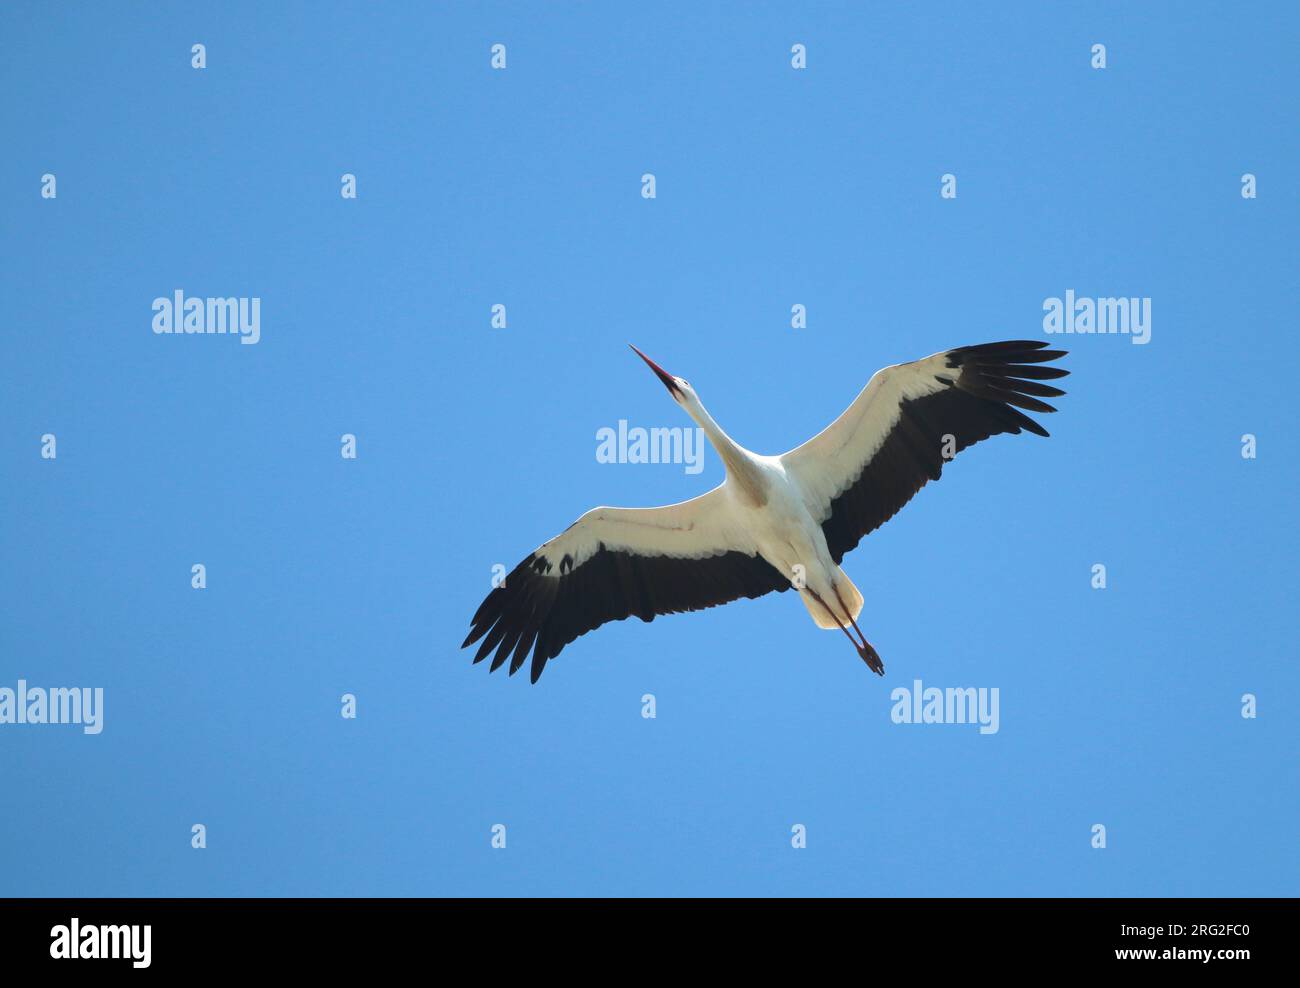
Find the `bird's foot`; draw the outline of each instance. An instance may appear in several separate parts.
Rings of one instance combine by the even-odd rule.
[[[872,671],[881,676],[884,676],[884,667],[883,663],[875,649],[869,643],[864,641],[858,648],[859,655]]]

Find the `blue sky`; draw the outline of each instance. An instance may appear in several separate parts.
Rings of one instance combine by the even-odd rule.
[[[1293,4],[1107,4],[1073,12],[1032,4],[547,6],[460,4],[171,6],[129,18],[106,7],[24,4],[0,10],[4,357],[0,364],[0,685],[103,687],[105,729],[0,724],[0,895],[1296,895],[1298,658],[1293,629],[1297,448],[1293,383],[1299,14]],[[1043,336],[1042,303],[1065,293],[1152,298],[1152,340],[1075,335],[1051,440],[1003,436],[968,452],[844,563],[867,599],[861,624],[888,668],[881,681],[789,594],[656,621],[613,624],[570,645],[536,685],[473,665],[458,646],[491,578],[595,504],[666,504],[707,490],[723,475],[711,450],[704,468],[596,462],[599,428],[689,425],[626,342],[689,379],[722,426],[752,450],[782,452],[833,420],[877,368],[961,344]],[[173,292],[261,298],[261,340],[153,334],[151,302]],[[1000,689],[1000,729],[891,723],[890,690],[913,683]],[[791,305],[807,305],[808,328],[790,328]],[[507,69],[489,67],[492,44],[507,45]],[[1089,67],[1092,44],[1107,45],[1107,68]],[[192,564],[207,566],[207,589],[190,588]],[[343,693],[357,696],[357,719],[339,716]],[[357,199],[340,197],[342,174],[357,176]],[[357,459],[340,457],[342,434],[357,436]],[[942,174],[957,176],[957,198],[940,198]],[[1257,175],[1258,198],[1241,197],[1242,174]],[[807,69],[790,67],[793,44],[807,45]],[[57,436],[57,460],[41,458],[42,435]],[[206,44],[207,68],[190,67],[192,44]]]

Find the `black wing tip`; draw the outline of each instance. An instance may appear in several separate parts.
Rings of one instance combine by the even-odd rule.
[[[1015,363],[1036,364],[1056,360],[1069,354],[1067,350],[1046,349],[1050,343],[1042,340],[1010,340],[958,347],[945,352],[950,366],[960,366],[973,362],[984,362],[1008,364]]]
[[[1025,421],[1021,426],[1027,431],[1043,438],[1050,438],[1050,432],[1036,421],[1025,415]]]
[[[506,665],[508,677],[513,677],[531,658],[530,679],[535,685],[550,658],[559,653],[553,642],[543,641],[540,625],[531,621],[531,609],[536,600],[537,585],[552,571],[552,562],[547,556],[535,551],[522,560],[506,577],[504,582],[490,590],[470,621],[471,627],[460,648],[464,649],[476,643],[479,647],[470,664],[476,665],[490,658],[489,674]],[[519,611],[521,605],[528,616],[521,621]],[[566,556],[567,570],[572,571],[572,562]]]
[[[526,633],[514,638],[509,628],[499,629],[500,620],[505,620],[503,615],[499,621],[490,621],[485,625],[472,630],[460,647],[465,648],[487,635],[472,660],[472,665],[480,664],[491,656],[492,660],[489,665],[489,674],[503,667],[507,667],[507,676],[512,677],[523,668],[531,656],[530,681],[536,683],[547,663],[548,657],[540,650],[544,647],[540,641],[529,641],[525,649]],[[499,634],[492,634],[495,628]]]
[[[1042,414],[1054,413],[1059,409],[1040,399],[1044,397],[1060,397],[1066,394],[1065,390],[1039,383],[1068,376],[1069,371],[1060,367],[1042,367],[1043,363],[1056,360],[1067,355],[1069,351],[1045,349],[1049,342],[1040,340],[1013,340],[958,348],[949,353],[950,363],[962,369],[956,386],[983,399],[999,403],[1010,411],[1021,409]],[[1051,434],[1034,420],[1017,411],[1014,417],[1017,424],[1034,434],[1047,437]]]
[[[1047,341],[1039,340],[1023,340],[1007,340],[956,347],[948,351],[949,354],[972,354],[976,353],[991,354],[1003,352],[1028,351],[1039,350],[1049,345]]]

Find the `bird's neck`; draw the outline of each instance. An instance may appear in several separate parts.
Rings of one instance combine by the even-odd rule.
[[[735,481],[740,489],[757,505],[765,504],[766,498],[760,472],[754,464],[752,454],[733,440],[716,422],[698,400],[687,406],[686,410],[703,431],[722,460],[729,478]]]

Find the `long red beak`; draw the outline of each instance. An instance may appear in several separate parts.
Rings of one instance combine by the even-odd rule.
[[[680,389],[678,388],[672,375],[671,375],[632,344],[628,344],[645,362],[664,384],[675,397],[681,395]]]

